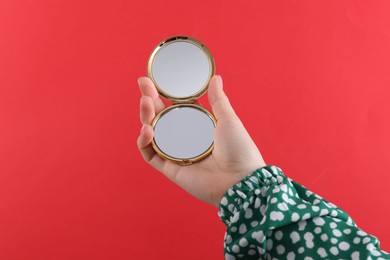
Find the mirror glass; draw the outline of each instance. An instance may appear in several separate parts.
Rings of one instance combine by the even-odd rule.
[[[208,57],[202,49],[196,45],[188,42],[181,42],[179,41],[163,46],[157,53],[153,60],[152,67],[153,78],[160,89],[170,96],[180,98],[190,97],[202,89],[209,79],[211,72],[211,66],[209,63]]]
[[[199,109],[192,107],[180,106],[172,109],[165,113],[159,118],[154,127],[154,139],[156,144],[162,152],[172,157],[180,159],[188,159],[196,157],[207,151],[213,143],[213,131],[215,127],[213,120],[209,116],[208,114]]]

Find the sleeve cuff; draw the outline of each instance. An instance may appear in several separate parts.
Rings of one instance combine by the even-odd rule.
[[[232,186],[225,194],[221,200],[219,204],[219,210],[218,214],[221,219],[227,227],[231,222],[235,222],[234,218],[238,218],[238,213],[246,210],[250,204],[252,204],[255,197],[259,195],[262,191],[261,190],[262,187],[269,186],[273,184],[281,184],[284,179],[284,175],[282,171],[279,167],[270,165],[258,169],[250,175],[246,177],[238,183]]]

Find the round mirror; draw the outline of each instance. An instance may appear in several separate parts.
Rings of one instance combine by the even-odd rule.
[[[162,156],[168,159],[184,163],[193,162],[201,159],[209,154],[213,147],[213,133],[215,126],[215,120],[209,112],[200,106],[192,104],[188,104],[186,105],[177,105],[169,107],[163,111],[157,116],[152,124],[154,128],[154,135],[153,144],[157,152]]]
[[[148,64],[148,72],[149,76],[154,82],[161,95],[170,100],[176,101],[179,100],[192,100],[197,98],[203,94],[207,89],[209,81],[214,73],[214,61],[208,49],[201,43],[193,38],[185,37],[174,37],[165,41],[158,46],[150,56]]]

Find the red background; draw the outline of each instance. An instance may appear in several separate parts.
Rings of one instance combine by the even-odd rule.
[[[140,130],[138,77],[145,75],[147,58],[157,42],[174,35],[188,35],[199,39],[209,47],[216,61],[217,73],[223,76],[226,91],[234,107],[261,150],[267,163],[280,166],[287,175],[345,209],[362,229],[380,238],[383,250],[390,251],[390,211],[389,207],[390,141],[390,2],[384,1],[218,1],[17,1],[0,2],[0,259],[222,259],[224,227],[217,215],[217,209],[193,198],[143,162],[136,146],[136,140]]]

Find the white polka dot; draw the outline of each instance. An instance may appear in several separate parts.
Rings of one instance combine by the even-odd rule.
[[[240,190],[236,190],[236,194],[240,196],[241,198],[246,199],[247,196],[241,191]],[[241,183],[236,184],[239,185],[241,186]]]
[[[260,207],[260,211],[262,215],[264,215],[266,210],[266,205],[261,205]]]
[[[287,260],[295,260],[295,256],[294,252],[289,252],[287,255]]]
[[[226,197],[223,197],[220,203],[221,204],[224,206],[226,206],[228,203],[228,201]]]
[[[304,238],[306,242],[306,246],[309,248],[313,248],[314,246],[313,239],[314,237],[312,233],[310,232],[306,232],[304,236]]]
[[[278,254],[283,254],[285,251],[285,249],[283,245],[278,245],[276,248]]]
[[[256,239],[258,243],[263,243],[265,236],[264,238],[264,234],[263,231],[256,231],[258,232],[253,232],[252,234],[252,238]]]
[[[367,244],[366,248],[368,249],[366,250],[372,251],[372,250],[374,247],[375,246],[371,243],[370,243],[368,244]]]
[[[322,234],[321,237],[322,241],[324,241],[324,242],[328,240],[328,238],[327,234]]]
[[[257,184],[259,183],[258,177],[257,179],[255,176],[251,176],[250,179],[251,181]]]
[[[239,233],[242,234],[243,234],[247,232],[247,228],[245,224],[243,223],[242,223],[239,228]]]
[[[254,207],[256,209],[260,207],[261,201],[258,197],[257,199],[256,197]]]
[[[281,185],[280,189],[285,192],[288,192],[288,188],[286,184],[282,184],[284,185]]]
[[[251,248],[248,252],[248,255],[255,255],[256,253],[256,251],[252,249]]]
[[[312,206],[312,210],[315,212],[318,212],[320,209],[320,207],[316,206]]]
[[[316,227],[314,230],[314,233],[318,234],[322,232],[320,231],[322,231],[320,227]]]
[[[340,249],[341,250],[345,251],[349,249],[350,247],[350,246],[348,242],[343,241],[341,242],[340,242],[338,246]]]
[[[276,203],[277,201],[277,197],[276,199],[275,197],[271,199],[270,202],[272,204]]]
[[[261,193],[262,197],[266,197],[267,195],[267,191],[269,190],[265,187],[264,186],[261,190]]]
[[[251,224],[252,227],[256,227],[257,226],[259,222],[257,221],[252,221]]]
[[[287,194],[283,193],[282,195],[282,199],[286,202],[288,203],[289,202],[289,198]]]
[[[251,209],[249,207],[245,212],[245,218],[250,219],[253,215],[253,213]]]
[[[273,241],[270,239],[268,239],[266,243],[266,246],[267,250],[271,250],[273,246]]]
[[[348,217],[347,222],[349,224],[354,224],[356,226],[353,221],[350,217]],[[341,221],[341,220],[340,219],[340,221]]]
[[[296,243],[300,240],[300,236],[299,233],[295,232],[297,231],[292,231],[294,232],[291,232],[290,237],[294,245]]]
[[[327,257],[328,254],[326,252],[324,248],[320,247],[319,249],[318,247],[317,253],[323,258]]]
[[[265,215],[264,215],[260,223],[261,225],[264,224],[267,218]]]
[[[236,232],[237,231],[237,227],[235,226],[234,225],[231,229],[231,232]]]
[[[374,249],[370,252],[375,256],[380,256],[381,254],[381,253]]]
[[[331,243],[333,244],[337,244],[338,240],[335,238],[331,238]]]
[[[291,205],[296,205],[296,203],[293,199],[289,199],[288,203]]]
[[[370,242],[370,238],[369,237],[365,237],[364,239],[363,237],[363,244],[366,244]]]
[[[331,222],[333,223],[330,223],[330,227],[333,229],[337,227],[337,224],[335,222]]]
[[[301,254],[304,252],[304,247],[300,247],[298,250],[298,253]]]
[[[358,233],[357,234],[360,236],[365,236],[368,234],[365,232],[360,230],[356,232]]]
[[[350,234],[351,233],[351,229],[345,229],[342,231],[346,234]]]
[[[232,237],[229,235],[227,235],[226,238],[226,243],[228,244],[232,242]]]
[[[238,253],[240,249],[239,246],[235,245],[233,245],[232,250],[234,253]]]
[[[337,247],[332,246],[330,249],[330,252],[334,255],[338,255],[339,253],[339,251]]]
[[[292,213],[291,221],[294,222],[296,222],[299,218],[299,217],[298,213],[294,212],[295,213]]]
[[[282,212],[275,211],[271,211],[270,215],[270,219],[273,220],[278,220],[280,221],[284,219],[284,216]]]
[[[307,206],[304,204],[300,204],[296,207],[299,209],[305,209]]]
[[[359,260],[360,258],[360,253],[357,251],[353,252],[351,255],[351,259],[354,260]]]
[[[307,222],[305,220],[298,222],[298,224],[299,228],[297,228],[301,231],[303,231],[305,229]]]
[[[286,203],[284,202],[280,202],[282,203],[278,203],[278,209],[283,210],[281,211],[285,211],[289,210],[289,209]]]
[[[254,188],[251,182],[247,181],[244,181],[244,183],[248,186],[250,190],[253,190]]]
[[[338,214],[336,210],[332,210],[331,215],[331,216],[335,217],[339,215]]]
[[[309,256],[307,256],[303,259],[306,260],[313,260],[313,258]]]
[[[353,241],[354,244],[359,244],[361,240],[359,237],[355,237]]]
[[[239,218],[239,214],[238,213],[234,214],[235,215],[231,218],[230,222],[231,220],[231,223],[236,223],[237,222]]]
[[[330,212],[326,209],[323,209],[320,211],[320,215],[323,216],[328,214]]]
[[[248,244],[248,242],[246,238],[242,238],[241,240],[240,238],[239,245],[242,247],[246,247]]]
[[[277,240],[281,240],[283,236],[283,234],[280,230],[275,232],[275,237]]]
[[[333,233],[334,235],[338,237],[341,237],[342,235],[343,234],[339,231],[341,230],[335,229],[334,228]]]
[[[323,226],[325,222],[323,218],[321,217],[315,217],[312,219],[315,224],[315,225],[319,226]]]
[[[235,260],[236,258],[230,254],[226,253],[225,255],[225,259],[228,260]]]
[[[303,220],[306,220],[310,218],[310,213],[305,213],[302,217]]]

